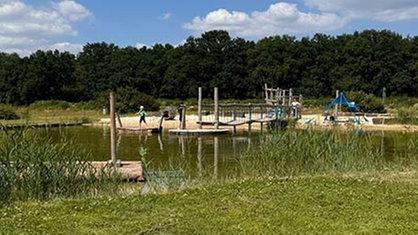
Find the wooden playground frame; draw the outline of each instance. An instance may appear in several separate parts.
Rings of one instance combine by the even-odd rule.
[[[248,131],[251,131],[251,123],[260,123],[261,127],[262,127],[264,123],[270,123],[279,119],[284,120],[297,119],[301,118],[302,105],[303,99],[302,95],[296,96],[292,94],[292,89],[285,89],[275,88],[277,89],[269,88],[268,88],[266,83],[264,89],[266,103],[256,104],[219,104],[218,88],[214,87],[214,103],[210,104],[202,104],[202,90],[199,86],[198,95],[198,119],[199,129],[202,129],[202,125],[213,125],[216,130],[221,126],[232,126],[236,133],[236,126],[248,124]]]

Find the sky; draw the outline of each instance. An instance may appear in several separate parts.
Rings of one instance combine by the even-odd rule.
[[[156,44],[170,44],[174,46],[182,45],[189,36],[199,37],[205,32],[212,30],[227,30],[233,38],[239,37],[256,42],[265,37],[279,35],[289,35],[297,38],[310,37],[317,33],[332,35],[350,34],[367,29],[388,30],[398,33],[405,37],[414,37],[418,35],[418,0],[291,0],[285,1],[273,0],[111,0],[0,0],[0,52],[15,53],[25,57],[38,50],[53,50],[68,51],[77,55],[87,43],[104,42],[122,47],[131,46],[140,47],[144,46],[151,47]]]

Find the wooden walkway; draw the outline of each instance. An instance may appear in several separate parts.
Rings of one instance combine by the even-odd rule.
[[[117,165],[115,168],[117,172],[121,174],[122,179],[126,181],[136,181],[140,182],[145,181],[143,170],[142,162],[138,161],[118,161]],[[107,168],[111,169],[111,162],[109,161],[91,161],[92,165],[100,172],[101,170],[105,170]]]
[[[170,128],[169,133],[176,134],[213,134],[220,134],[229,132],[231,130],[225,129],[171,129]]]
[[[131,127],[118,127],[117,130],[121,133],[158,133],[162,132],[162,127],[149,127],[145,128]]]
[[[255,119],[247,120],[239,120],[223,121],[219,121],[219,126],[237,126],[254,123],[267,123],[272,122],[278,120],[274,117],[266,117],[264,118]],[[201,124],[206,126],[211,125],[215,125],[215,122],[213,121],[203,121],[201,122],[197,121],[197,124]]]

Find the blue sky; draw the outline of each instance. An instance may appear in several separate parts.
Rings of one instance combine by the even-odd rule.
[[[291,0],[287,1],[261,0],[156,0],[149,1],[141,0],[0,0],[0,51],[11,53],[16,52],[22,55],[27,55],[39,49],[43,50],[56,49],[78,53],[86,43],[102,42],[113,43],[119,46],[152,46],[157,43],[176,45],[182,45],[188,36],[198,37],[204,32],[216,29],[223,29],[228,31],[232,37],[240,37],[255,41],[267,36],[288,34],[298,38],[321,33],[336,35],[369,29],[388,29],[406,36],[418,36],[418,0]]]

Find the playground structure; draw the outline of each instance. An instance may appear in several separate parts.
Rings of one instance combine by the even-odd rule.
[[[201,130],[207,134],[208,130],[201,127],[209,125],[214,126],[214,132],[218,131],[220,126],[229,126],[233,127],[233,131],[236,132],[236,126],[243,125],[248,125],[248,131],[251,131],[251,125],[254,123],[259,123],[262,129],[264,124],[270,124],[278,120],[301,119],[302,101],[302,95],[294,96],[292,93],[292,89],[287,90],[278,88],[276,89],[269,88],[265,84],[265,99],[266,103],[254,104],[220,104],[219,101],[218,88],[214,87],[214,103],[202,104],[202,90],[199,86],[198,111],[198,119],[199,129],[195,130],[186,130],[182,124],[178,130],[170,130],[170,132],[181,133],[199,132]],[[184,115],[182,122],[186,122]]]
[[[344,93],[337,90],[336,93],[336,97],[325,109],[325,117],[322,124],[343,124],[352,123],[357,125],[361,125],[368,121],[367,117],[365,116],[364,112],[361,112],[360,107],[353,102],[348,101],[345,96]],[[351,114],[349,117],[341,118],[340,114],[341,110],[341,106],[346,106],[348,110],[349,110]],[[334,112],[332,115],[331,112],[332,108],[334,108]]]

